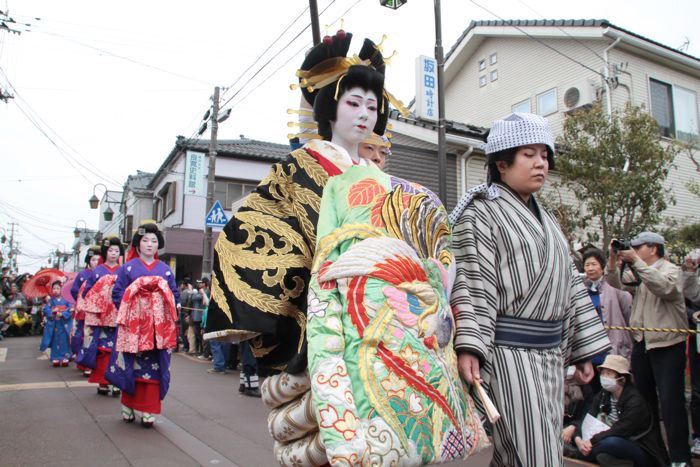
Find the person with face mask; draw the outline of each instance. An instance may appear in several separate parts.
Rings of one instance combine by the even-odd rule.
[[[100,252],[102,263],[97,266],[87,281],[82,294],[85,313],[85,329],[83,345],[75,362],[93,370],[87,381],[98,384],[97,393],[101,395],[119,395],[119,389],[109,384],[104,376],[108,365],[110,356],[116,343],[117,310],[112,301],[112,291],[120,265],[119,261],[125,251],[121,241],[118,237],[108,237],[102,243]]]
[[[664,447],[659,444],[658,425],[653,418],[648,405],[642,396],[633,385],[628,360],[620,355],[608,355],[603,363],[599,367],[601,391],[593,398],[588,414],[606,425],[610,428],[597,433],[587,440],[582,439],[581,422],[577,425],[577,431],[574,438],[582,459],[599,463],[603,467],[659,467],[667,465],[668,459]]]
[[[92,275],[94,270],[100,262],[100,247],[96,245],[91,245],[85,255],[85,268],[81,271],[77,275],[70,290],[71,295],[75,301],[73,326],[70,343],[74,359],[76,358],[83,346],[84,332],[85,311],[83,305],[83,297],[85,285]],[[90,376],[91,369],[76,362],[77,369],[83,371],[84,376]]]
[[[118,326],[115,351],[111,352],[108,370],[105,375],[106,379],[121,390],[122,418],[127,424],[135,420],[135,411],[141,412],[141,425],[147,428],[153,427],[155,420],[154,415],[161,412],[161,402],[168,392],[170,381],[170,364],[171,352],[177,345],[177,309],[180,305],[180,297],[174,275],[168,265],[158,259],[158,250],[164,247],[164,237],[154,221],[143,221],[134,236],[124,265],[119,269],[112,293],[112,300],[118,311],[116,322]]]

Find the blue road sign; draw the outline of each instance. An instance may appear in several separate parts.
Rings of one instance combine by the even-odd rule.
[[[228,223],[228,219],[222,206],[220,202],[217,199],[205,219],[205,223],[206,227],[223,227]]]

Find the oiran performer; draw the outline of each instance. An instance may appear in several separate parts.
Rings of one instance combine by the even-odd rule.
[[[389,111],[389,101],[396,102],[383,88],[384,62],[380,47],[366,39],[358,55],[347,57],[352,35],[340,30],[334,37],[327,37],[310,51],[297,74],[306,101],[313,106],[313,117],[318,126],[318,136],[292,152],[285,161],[274,165],[269,173],[225,227],[216,244],[211,299],[206,331],[243,330],[261,333],[249,342],[261,367],[282,370],[282,374],[267,379],[262,388],[263,400],[277,411],[270,417],[270,428],[277,442],[275,452],[280,463],[290,463],[294,455],[302,465],[321,465],[327,462],[318,434],[318,424],[310,414],[309,380],[305,373],[307,366],[306,317],[308,284],[317,241],[316,229],[323,190],[329,179],[356,165],[366,166],[371,164],[358,156],[358,143],[367,138],[372,131],[380,135],[384,133]],[[360,89],[363,96],[370,90],[376,90],[372,119],[366,111],[364,115],[353,115],[357,98],[346,93],[352,89]],[[297,426],[293,432],[285,431],[281,422],[290,415]]]
[[[166,264],[158,259],[157,251],[165,246],[163,236],[154,221],[144,221],[133,237],[126,262],[119,270],[112,292],[112,300],[118,309],[117,320],[118,327],[115,351],[111,353],[106,379],[121,389],[122,417],[125,422],[133,422],[136,410],[141,412],[141,424],[145,427],[153,427],[155,416],[161,412],[161,401],[168,392],[170,381],[170,364],[171,352],[177,345],[177,309],[180,299],[173,272]]]
[[[536,201],[535,195],[542,187],[554,162],[554,142],[546,120],[540,116],[516,113],[494,122],[486,144],[489,183],[468,191],[450,216],[454,222],[453,246],[457,263],[456,282],[452,291],[451,302],[456,313],[456,347],[461,372],[469,384],[481,378],[502,417],[494,425],[494,454],[491,466],[527,466],[550,467],[563,465],[562,455],[563,389],[565,365],[576,364],[579,381],[589,382],[593,375],[590,357],[609,349],[610,343],[584,286],[570,258],[568,245],[554,217]]]
[[[93,370],[87,381],[98,384],[97,393],[101,395],[119,395],[119,389],[110,385],[105,376],[111,354],[115,348],[117,327],[117,310],[112,299],[112,292],[120,266],[119,260],[125,252],[121,240],[117,237],[109,237],[102,242],[100,254],[103,262],[94,269],[93,273],[86,282],[82,295],[85,314],[85,328],[83,346],[76,359],[77,363]]]
[[[83,346],[84,331],[85,313],[83,305],[83,294],[85,287],[93,272],[100,262],[100,247],[96,245],[92,245],[88,249],[85,256],[85,268],[77,274],[69,292],[75,301],[73,325],[70,338],[70,344],[73,357],[76,358]],[[91,369],[77,362],[76,365],[78,369],[84,372],[85,376],[90,376]]]

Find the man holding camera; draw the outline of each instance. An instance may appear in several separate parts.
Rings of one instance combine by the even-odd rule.
[[[609,284],[617,288],[627,290],[634,295],[630,325],[634,327],[686,329],[687,323],[680,268],[663,258],[665,239],[655,232],[642,232],[626,245],[622,241],[612,240],[607,278]],[[659,420],[658,408],[660,399],[662,416],[666,430],[672,465],[690,465],[691,460],[689,444],[688,417],[685,406],[684,373],[686,357],[685,350],[686,334],[679,332],[633,331],[632,369],[637,387],[649,404],[656,420]],[[621,277],[618,266],[629,269]]]

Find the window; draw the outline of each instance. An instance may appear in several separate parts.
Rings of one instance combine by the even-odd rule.
[[[133,235],[133,215],[128,215],[126,216],[125,227],[125,231],[123,237],[123,238],[128,239],[130,239]]]
[[[486,86],[487,82],[487,79],[485,75],[483,75],[479,77],[479,86],[482,87]]]
[[[492,82],[497,80],[498,78],[498,70],[492,70],[490,73],[490,79]]]
[[[490,55],[490,63],[491,65],[495,65],[497,62],[497,55],[498,54],[494,53]]]
[[[170,182],[165,184],[158,194],[154,208],[155,219],[159,221],[165,218],[175,211],[176,206],[177,186],[176,182]]]
[[[650,79],[650,89],[651,111],[658,124],[661,135],[667,137],[672,137],[675,133],[675,128],[673,112],[672,88],[670,84],[663,83],[656,80]]]
[[[542,116],[545,116],[557,112],[557,104],[556,89],[552,89],[538,95],[537,96],[537,113]]]
[[[652,116],[656,119],[661,135],[670,138],[676,138],[687,141],[697,141],[699,129],[698,122],[697,94],[693,91],[656,80],[650,78],[650,96]]]
[[[220,179],[215,181],[215,189],[214,191],[215,199],[220,201],[225,209],[230,209],[233,203],[246,196],[254,190],[257,185],[252,183],[227,180],[222,180]]]
[[[486,69],[486,59],[480,59],[478,63],[478,67],[479,71],[482,71]]]
[[[682,140],[692,142],[698,140],[698,120],[697,97],[695,92],[674,85],[673,90],[673,106],[675,111],[676,137]]]
[[[517,113],[529,113],[531,112],[530,103],[530,99],[526,99],[513,105],[512,108],[512,112]]]

